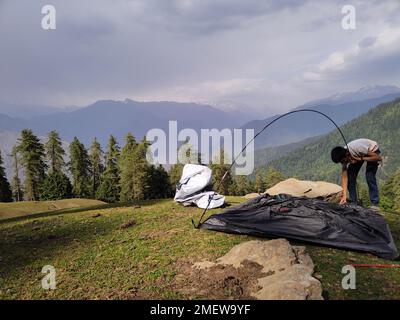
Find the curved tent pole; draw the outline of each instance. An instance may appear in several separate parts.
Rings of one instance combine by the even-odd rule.
[[[219,182],[216,188],[217,189],[219,188],[228,173],[234,165],[239,157],[246,149],[248,145],[252,142],[265,130],[274,123],[282,118],[295,113],[304,112],[311,112],[319,114],[323,116],[329,120],[336,128],[339,132],[348,150],[348,144],[346,139],[343,133],[340,128],[335,122],[332,118],[322,112],[316,110],[310,109],[300,109],[298,110],[294,110],[281,115],[271,121],[262,128],[243,148],[239,154],[235,157],[232,163]],[[202,220],[210,205],[210,204],[214,197],[216,193],[215,192],[209,196],[207,207],[204,209],[202,214],[197,225],[196,224],[192,218],[192,223],[195,228],[199,228]]]

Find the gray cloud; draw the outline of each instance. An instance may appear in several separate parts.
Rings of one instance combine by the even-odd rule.
[[[10,0],[0,2],[0,37],[2,52],[0,58],[0,100],[17,103],[58,105],[87,104],[99,99],[125,99],[199,101],[230,100],[267,109],[271,112],[339,91],[348,91],[365,84],[373,84],[387,79],[398,85],[398,65],[393,57],[400,53],[400,47],[389,39],[397,35],[400,25],[397,12],[392,12],[399,2],[392,0],[372,2],[351,1],[357,8],[358,25],[356,30],[347,32],[340,27],[342,1],[323,2],[315,0],[302,1],[226,0],[84,0],[51,0],[57,11],[57,30],[45,31],[40,28],[41,7],[49,1]],[[358,47],[360,52],[353,54],[354,47]]]
[[[377,38],[375,37],[367,37],[363,39],[358,43],[360,44],[358,44],[360,48],[370,47],[371,46],[376,42]]]
[[[237,28],[246,23],[250,19],[273,14],[285,9],[294,9],[302,4],[302,2],[294,0],[271,1],[249,0],[245,1],[239,0],[175,0],[171,1],[159,0],[146,0],[145,11],[146,15],[143,17],[142,21],[165,27],[179,33],[204,34],[208,34],[229,29]]]

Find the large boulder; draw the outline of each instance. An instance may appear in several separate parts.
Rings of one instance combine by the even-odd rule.
[[[215,263],[211,262],[199,262],[192,267],[201,269],[205,272],[213,272],[213,268],[219,265],[230,267],[240,270],[250,263],[259,265],[261,270],[260,276],[257,280],[257,285],[250,293],[250,297],[262,300],[322,300],[322,290],[320,281],[313,277],[314,267],[312,260],[306,252],[304,247],[293,247],[286,239],[278,239],[267,241],[249,241],[235,246],[225,255],[219,258]]]
[[[266,190],[265,194],[266,193],[273,196],[279,194],[286,194],[297,197],[302,197],[315,198],[320,197],[324,198],[333,202],[339,202],[340,196],[342,189],[339,185],[323,181],[307,181],[299,180],[294,178],[290,178],[283,181]],[[258,194],[249,194],[245,196],[248,199],[254,198],[258,196]]]
[[[324,197],[324,198],[341,193],[342,189],[339,185],[323,181],[306,181],[300,180],[292,178],[285,180],[266,190],[266,194],[275,195],[284,193],[293,196],[298,197],[305,196],[311,198]]]

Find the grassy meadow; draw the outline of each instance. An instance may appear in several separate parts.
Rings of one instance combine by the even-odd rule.
[[[42,203],[22,203],[0,204],[0,299],[181,299],[188,298],[176,284],[175,280],[182,272],[182,266],[189,263],[217,258],[237,244],[254,238],[194,229],[191,223],[192,218],[199,219],[202,210],[193,207],[185,208],[168,199],[143,201],[137,204],[106,204],[97,201],[75,199]],[[383,260],[371,255],[322,247],[307,245],[307,249],[315,264],[316,276],[321,280],[325,299],[400,299],[400,269],[357,269],[357,290],[343,290],[341,286],[341,267],[347,264],[400,264]],[[41,288],[42,268],[45,264],[55,266],[57,273],[57,289],[45,290]],[[398,247],[400,247],[400,224],[398,215],[387,214],[386,218],[389,223]],[[228,202],[233,205],[245,200],[241,197],[228,197]],[[200,296],[190,296],[196,299],[208,298]],[[219,211],[210,209],[210,214]],[[230,298],[228,291],[226,298]]]

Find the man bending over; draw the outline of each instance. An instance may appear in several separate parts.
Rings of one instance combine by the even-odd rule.
[[[376,177],[379,164],[377,163],[382,160],[381,153],[377,142],[367,139],[358,139],[348,143],[348,147],[335,147],[331,152],[331,157],[333,162],[342,164],[342,183],[343,193],[340,204],[345,204],[347,201],[347,190],[349,194],[349,202],[353,203],[357,203],[357,186],[356,186],[358,174],[365,161],[367,162],[366,169],[366,178],[369,190],[369,195],[371,203],[371,209],[379,211],[379,195]]]

